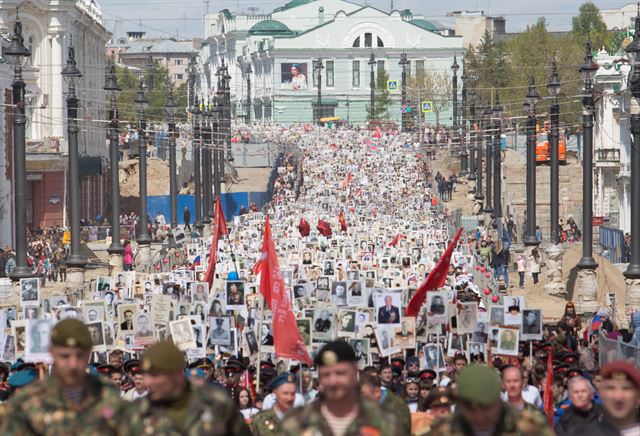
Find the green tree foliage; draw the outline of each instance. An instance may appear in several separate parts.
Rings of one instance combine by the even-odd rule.
[[[612,44],[615,37],[614,33],[608,31],[606,25],[603,20],[598,7],[593,3],[589,1],[581,5],[579,9],[579,15],[572,18],[572,30],[573,34],[584,42],[588,39],[592,40],[593,47],[597,49],[604,48],[608,50],[612,49]]]
[[[451,78],[447,71],[439,71],[434,68],[428,68],[408,78],[408,98],[412,101],[416,102],[415,109],[418,116],[422,116],[421,106],[420,108],[421,101],[431,101],[433,112],[436,118],[436,124],[440,124],[440,114],[451,106],[450,94],[451,86]]]
[[[377,120],[388,119],[389,115],[389,109],[392,103],[390,92],[387,87],[387,82],[389,79],[388,73],[383,69],[378,69],[375,80],[374,93],[374,119]],[[370,105],[367,105],[367,111],[370,115]]]

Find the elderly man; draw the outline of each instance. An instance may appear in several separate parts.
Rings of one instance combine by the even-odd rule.
[[[92,346],[90,334],[83,322],[76,319],[67,319],[58,323],[51,331],[50,353],[53,359],[52,374],[48,379],[41,380],[22,389],[7,403],[4,416],[10,418],[0,420],[0,435],[37,435],[86,434],[117,435],[122,433],[120,427],[120,418],[125,412],[125,405],[120,398],[119,391],[104,379],[89,375],[86,370]]]
[[[144,375],[144,384],[148,391],[147,395],[135,401],[128,409],[129,415],[125,421],[127,425],[126,434],[191,434],[242,435],[250,436],[251,432],[245,423],[242,415],[226,392],[206,386],[197,387],[189,383],[184,373],[185,361],[183,354],[172,342],[165,341],[154,344],[147,349],[141,358],[141,369]]]
[[[293,406],[296,395],[296,391],[295,376],[288,373],[282,373],[269,383],[269,389],[275,394],[275,404],[271,409],[265,410],[257,414],[252,420],[251,425],[254,436],[275,436],[278,423],[282,420],[285,415]]]
[[[553,433],[546,423],[546,419],[541,413],[525,409],[520,412],[510,404],[502,402],[500,398],[501,380],[494,369],[477,364],[472,364],[463,369],[456,378],[457,392],[456,408],[454,413],[435,422],[428,434],[433,436],[491,435],[522,434],[542,436],[549,436]],[[526,428],[526,433],[521,429]]]
[[[515,366],[508,366],[502,369],[502,376],[503,388],[505,392],[503,399],[517,409],[520,410],[528,409],[535,413],[539,413],[540,409],[536,407],[525,399],[523,395],[524,378],[522,369]]]
[[[594,390],[590,382],[585,378],[581,376],[577,376],[569,379],[568,384],[568,394],[571,404],[556,424],[554,430],[558,436],[563,436],[573,434],[577,428],[583,428],[588,427],[596,423],[602,417],[602,410],[600,406],[593,401]]]
[[[363,434],[392,436],[403,434],[397,424],[395,417],[385,412],[377,405],[362,397],[358,388],[358,372],[355,353],[347,343],[338,341],[326,344],[316,356],[315,363],[318,369],[321,397],[302,408],[294,410],[280,424],[277,434],[284,436],[299,436],[305,434],[329,434],[340,435]]]

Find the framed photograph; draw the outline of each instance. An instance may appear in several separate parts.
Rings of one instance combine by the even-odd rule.
[[[24,278],[20,280],[20,300],[23,304],[26,303],[38,303],[40,298],[39,283],[39,278]]]
[[[294,297],[295,299],[299,298],[303,298],[308,296],[308,292],[307,283],[301,282],[297,283],[293,286],[293,291]]]
[[[152,323],[150,314],[143,312],[137,314],[135,318],[135,327],[134,332],[135,342],[136,346],[150,345],[155,342],[155,336],[152,327]]]
[[[502,305],[490,305],[489,322],[490,326],[495,326],[504,325],[504,309]]]
[[[253,330],[247,330],[245,333],[245,337],[248,349],[249,349],[249,353],[248,354],[252,356],[257,354],[259,349],[258,346],[258,342],[255,334]]]
[[[49,361],[51,358],[49,352],[51,334],[51,330],[53,326],[52,320],[38,319],[30,319],[26,321],[25,360],[33,362],[36,361]]]
[[[115,327],[114,323],[110,321],[107,321],[102,323],[103,327],[103,334],[104,342],[105,346],[110,347],[112,347],[115,343]]]
[[[437,292],[427,292],[427,315],[429,319],[432,323],[446,324],[448,320],[448,315],[447,310],[448,308],[447,297],[445,293]]]
[[[92,322],[86,323],[87,328],[90,334],[92,342],[92,351],[99,352],[105,351],[106,347],[104,329],[103,323],[100,321]]]
[[[470,342],[470,362],[485,362],[485,348],[486,344],[478,342]]]
[[[347,302],[349,306],[364,306],[366,302],[366,297],[364,289],[365,289],[363,281],[359,280],[354,280],[352,281],[347,281]]]
[[[198,325],[192,325],[196,345],[195,348],[200,349],[202,349],[205,343],[205,336],[204,332],[205,330],[205,326],[201,324],[196,324]]]
[[[5,318],[4,316],[5,322],[5,328],[10,328],[12,325],[13,321],[18,320],[17,307],[12,305],[10,306],[3,306],[2,309],[5,314]]]
[[[524,296],[510,296],[504,298],[504,325],[508,325],[521,326],[522,322],[522,311],[524,308]]]
[[[349,309],[340,309],[338,313],[338,318],[339,322],[338,327],[338,335],[344,337],[351,337],[355,336],[356,311]]]
[[[25,304],[23,307],[23,319],[27,320],[34,319],[38,319],[40,316],[40,306],[36,304]]]
[[[537,309],[525,309],[523,313],[521,329],[522,334],[521,337],[522,340],[542,340],[542,317],[541,310]]]
[[[477,323],[477,306],[476,302],[464,302],[459,304],[459,313],[457,319],[457,330],[458,334],[462,334],[473,333]]]
[[[105,320],[105,309],[103,301],[98,301],[100,302],[95,302],[84,303],[82,309],[83,319],[88,323],[94,322],[101,321]]]
[[[224,316],[226,317],[214,317],[210,318],[209,344],[212,347],[216,345],[221,346],[231,346],[231,336],[230,332],[231,328],[230,319],[232,318]]]
[[[459,353],[466,353],[467,347],[466,348],[468,338],[466,334],[461,335],[450,332],[448,336],[448,344],[447,355],[452,357]]]
[[[245,300],[244,283],[241,281],[228,281],[226,284],[226,289],[227,307],[231,309],[239,309],[245,305]]]
[[[519,334],[519,330],[515,329],[507,328],[500,328],[498,336],[498,354],[501,354],[513,356],[518,356]]]
[[[401,314],[400,310],[402,303],[402,294],[399,292],[386,292],[381,295],[378,295],[375,303],[376,307],[377,321],[378,325],[400,325],[401,321]]]
[[[416,318],[414,317],[404,317],[401,322],[400,326],[394,327],[394,341],[396,345],[403,349],[415,348],[416,346],[415,324]]]
[[[333,310],[329,307],[319,307],[314,310],[313,319],[313,338],[320,341],[329,341],[333,340],[334,325],[333,324]]]
[[[120,304],[118,307],[118,318],[120,334],[121,336],[124,334],[132,334],[134,330],[134,325],[135,317],[137,313],[137,304]]]
[[[312,344],[312,330],[311,328],[312,320],[307,318],[303,318],[301,319],[296,319],[297,328],[301,338],[305,346],[310,347]]]
[[[274,343],[274,340],[272,332],[271,325],[267,322],[263,322],[261,326],[260,339],[260,344],[264,351],[264,347],[273,347]]]
[[[2,344],[2,361],[8,362],[12,362],[16,360],[16,343],[14,335],[5,335]]]
[[[208,305],[209,295],[209,284],[205,282],[193,282],[196,283],[192,287],[192,301],[194,304],[199,301],[205,303],[203,304]]]
[[[472,340],[473,342],[486,344],[488,339],[488,328],[485,322],[478,321],[475,326],[472,336]]]
[[[338,306],[347,306],[347,295],[346,291],[347,289],[345,281],[334,281],[331,285],[331,301]]]
[[[424,361],[424,367],[427,369],[431,369],[435,371],[438,371],[445,368],[445,362],[443,353],[440,343],[432,343],[431,344],[427,344],[423,347]]]
[[[180,319],[175,321],[171,321],[169,324],[171,334],[174,344],[182,351],[196,347],[195,336],[189,319]]]
[[[112,289],[112,278],[108,276],[99,276],[96,280],[96,291],[100,293],[102,293],[113,290]]]
[[[359,368],[363,368],[371,363],[369,362],[370,348],[370,343],[369,339],[363,338],[359,338],[357,339],[349,339],[349,344],[351,345],[355,352],[357,360],[357,364]]]

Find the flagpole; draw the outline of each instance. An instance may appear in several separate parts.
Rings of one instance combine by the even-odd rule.
[[[258,336],[257,346],[258,344],[258,355],[256,373],[256,391],[260,390],[261,365],[261,341]],[[258,331],[261,336],[264,313],[264,298],[260,293],[258,296],[259,308],[259,312],[260,316],[258,320]]]

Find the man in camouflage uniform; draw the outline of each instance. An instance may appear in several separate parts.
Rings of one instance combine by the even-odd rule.
[[[110,383],[103,379],[89,375],[86,370],[92,344],[90,334],[84,323],[75,319],[66,319],[57,324],[52,330],[50,352],[53,359],[53,372],[51,377],[32,384],[18,391],[7,404],[3,415],[0,419],[0,434],[7,436],[12,435],[96,435],[118,435],[120,418],[124,413],[125,403],[121,400],[119,391]]]
[[[387,412],[395,416],[402,430],[402,434],[411,434],[411,416],[409,408],[406,402],[391,391],[387,389],[383,390],[381,380],[379,376],[374,376],[367,374],[363,374],[360,378],[359,383],[362,396],[378,404]]]
[[[269,388],[275,395],[275,403],[273,407],[267,410],[264,410],[253,417],[251,424],[252,430],[255,436],[275,436],[277,426],[284,416],[293,406],[296,395],[295,377],[288,373],[282,373],[270,383]]]
[[[502,402],[500,398],[501,384],[500,378],[494,369],[475,364],[467,367],[461,371],[456,380],[457,388],[457,406],[455,412],[434,422],[428,435],[433,436],[458,436],[482,433],[506,436],[550,436],[554,434],[549,427],[543,414],[527,410],[519,411],[509,404]]]
[[[149,394],[135,401],[128,411],[128,419],[124,420],[125,431],[123,433],[135,435],[149,434],[162,435],[184,435],[188,434],[209,435],[250,436],[251,433],[242,416],[227,393],[223,390],[205,385],[197,387],[189,383],[184,374],[185,360],[181,351],[172,342],[160,342],[149,347],[141,359],[141,369],[144,374],[144,382]]]
[[[285,436],[313,435],[328,436],[339,434],[346,436],[366,435],[393,436],[404,434],[398,425],[395,417],[384,411],[376,404],[362,397],[359,391],[357,377],[357,358],[353,349],[345,342],[330,342],[317,354],[315,363],[318,370],[321,393],[316,400],[302,408],[296,409],[286,416],[275,433]]]

